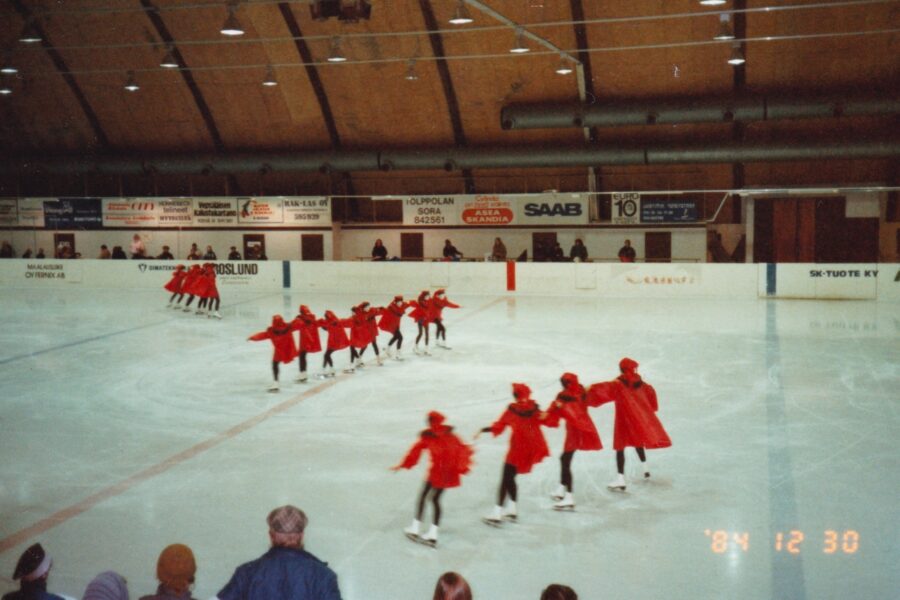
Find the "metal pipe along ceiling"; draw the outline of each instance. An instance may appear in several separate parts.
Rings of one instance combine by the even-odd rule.
[[[823,96],[764,96],[724,97],[668,100],[600,101],[587,105],[572,104],[550,105],[508,105],[501,110],[501,125],[504,130],[515,129],[604,127],[650,124],[676,124],[811,118],[875,115],[894,115],[900,113],[900,94],[887,94],[883,96],[863,95],[833,95]]]
[[[582,167],[610,165],[637,165],[751,162],[771,162],[797,160],[884,158],[900,158],[900,136],[885,139],[806,143],[756,144],[732,142],[655,147],[545,146],[423,149],[293,153],[266,153],[211,155],[170,155],[151,157],[112,157],[106,156],[50,157],[0,160],[0,175],[52,174],[81,175],[89,174],[132,175],[172,174],[194,175],[284,172],[342,172],[365,171],[446,170],[511,168]]]

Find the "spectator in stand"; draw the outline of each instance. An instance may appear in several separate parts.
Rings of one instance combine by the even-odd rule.
[[[139,234],[134,234],[130,249],[132,254],[132,259],[142,259],[146,258],[146,249],[144,243],[141,238]]]
[[[166,245],[162,245],[162,252],[155,258],[161,260],[174,260],[174,256],[170,251],[170,247]]]
[[[232,246],[228,255],[228,260],[241,260],[242,258],[240,252],[238,252],[235,246]]]
[[[438,580],[434,591],[433,600],[472,600],[473,596],[469,585],[463,576],[455,572],[445,572]]]
[[[630,263],[635,262],[636,256],[636,252],[631,246],[631,241],[628,239],[626,239],[622,248],[618,252],[618,257],[621,262],[626,262]]]
[[[31,248],[27,248],[25,252],[23,253],[22,257],[23,259],[27,259],[31,258],[33,253],[32,252]]]
[[[157,564],[157,577],[160,583],[155,594],[141,597],[140,600],[193,600],[190,589],[193,585],[196,568],[195,558],[190,548],[182,544],[173,544],[166,547],[159,556]]]
[[[570,259],[574,262],[583,262],[587,261],[588,257],[587,249],[583,242],[581,238],[577,238],[574,244],[570,250]]]
[[[492,261],[499,262],[506,261],[507,257],[507,250],[500,237],[496,237],[493,245],[491,257]]]
[[[189,253],[186,260],[201,260],[201,255],[199,251],[198,247],[196,243],[192,243]]]
[[[204,260],[215,260],[218,258],[213,250],[213,249],[209,244],[206,248],[206,251],[202,258]]]
[[[562,262],[565,260],[565,256],[564,251],[557,240],[551,250],[550,259],[553,262]]]
[[[540,600],[578,600],[578,597],[576,593],[571,587],[560,584],[551,584],[542,592]]]
[[[231,579],[216,596],[220,600],[271,600],[275,598],[290,598],[298,600],[341,600],[336,574],[325,563],[303,549],[303,536],[308,521],[306,515],[296,507],[288,505],[274,509],[268,516],[269,537],[273,546],[261,557],[238,567]]]
[[[109,259],[111,258],[111,254],[106,244],[102,245],[101,244],[100,252],[98,256],[98,259]]]
[[[61,243],[58,248],[58,259],[70,259],[74,258],[74,253],[73,249],[70,244],[65,243]],[[123,258],[128,258],[125,257],[123,252]]]
[[[373,261],[383,261],[387,260],[387,256],[388,252],[381,239],[376,239],[373,247],[371,252],[371,256]]]
[[[35,256],[36,259],[44,259],[45,257],[45,253],[43,248],[40,248]]]
[[[3,241],[0,245],[0,258],[14,258],[15,255],[13,247],[7,241]]]
[[[115,572],[111,571],[106,571],[96,576],[88,585],[81,600],[129,600],[129,596],[126,581],[122,576]]]
[[[114,246],[111,258],[114,259],[127,259],[127,257],[123,250],[121,246]]]
[[[443,250],[443,257],[448,260],[455,261],[459,261],[464,255],[456,249],[449,239],[445,239],[445,244]]]
[[[59,596],[47,592],[48,575],[52,565],[52,560],[45,552],[41,545],[36,543],[25,550],[18,560],[13,576],[13,580],[20,580],[20,589],[3,595],[1,600],[64,600]]]

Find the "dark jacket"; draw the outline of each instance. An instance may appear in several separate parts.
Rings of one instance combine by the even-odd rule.
[[[273,547],[261,557],[238,567],[231,579],[217,595],[220,600],[271,600],[277,598],[296,600],[341,600],[336,574],[323,562],[304,550],[284,547]]]
[[[2,596],[2,600],[63,600],[61,597],[46,591],[46,578],[41,580],[30,582],[22,582],[19,590],[8,593]]]
[[[195,600],[191,595],[190,591],[187,591],[180,595],[165,587],[161,583],[158,587],[156,594],[141,597],[140,600]]]

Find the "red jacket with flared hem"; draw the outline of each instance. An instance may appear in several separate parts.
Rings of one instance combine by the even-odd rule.
[[[539,463],[550,454],[548,447],[541,429],[541,412],[537,403],[530,399],[525,402],[515,402],[510,404],[500,418],[491,425],[491,432],[495,437],[500,435],[508,426],[511,430],[509,450],[506,456],[505,462],[514,466],[518,474],[525,474],[530,472],[533,466]]]
[[[602,449],[602,443],[595,425],[588,412],[588,405],[585,399],[584,388],[580,385],[568,387],[559,393],[547,412],[545,422],[547,426],[554,427],[558,426],[560,419],[566,420],[566,434],[564,446],[564,452],[579,451],[592,451]]]
[[[401,468],[410,469],[417,464],[423,451],[428,451],[430,455],[430,465],[427,480],[434,488],[443,489],[457,487],[461,485],[461,476],[469,472],[471,465],[473,452],[472,448],[464,443],[452,431],[452,427],[443,426],[427,429],[422,432],[418,441],[413,445],[400,465]]]
[[[672,443],[667,433],[656,415],[658,404],[654,388],[637,377],[633,381],[621,376],[615,380],[591,385],[588,392],[588,402],[590,406],[600,406],[609,402],[615,402],[614,450],[622,450],[627,447],[642,447],[650,449],[669,447]]]

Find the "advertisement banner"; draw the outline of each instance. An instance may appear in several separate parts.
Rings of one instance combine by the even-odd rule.
[[[14,226],[18,225],[17,201],[14,199],[10,199],[0,198],[0,225],[5,226]]]
[[[457,206],[458,199],[451,196],[414,196],[403,199],[403,224],[417,226],[442,226],[459,224],[459,210]]]
[[[103,227],[121,227],[154,228],[159,226],[158,211],[158,199],[152,198],[108,198],[102,200],[103,222]]]
[[[327,197],[285,197],[283,200],[285,225],[300,226],[332,226],[331,202]]]
[[[43,204],[45,227],[52,229],[101,229],[103,224],[102,209],[102,203],[100,198],[61,198],[57,200],[45,200]]]
[[[628,225],[638,223],[638,212],[640,205],[641,198],[639,193],[631,192],[619,192],[612,194],[611,203],[611,220],[613,224]]]
[[[18,200],[18,225],[23,226],[40,228],[44,227],[44,209],[43,211],[44,202],[52,199],[44,198],[23,198]]]
[[[283,202],[281,198],[271,198],[241,197],[236,199],[239,206],[238,219],[239,223],[252,224],[284,224]]]
[[[33,262],[29,261],[24,264],[24,270],[22,274],[23,279],[29,282],[52,283],[79,283],[82,279],[82,262],[73,260],[61,261],[41,261]]]
[[[698,220],[697,200],[687,199],[652,199],[644,197],[641,203],[641,223],[692,223]]]
[[[515,225],[578,225],[587,224],[589,220],[589,211],[587,197],[580,194],[563,194],[554,193],[523,197],[507,196],[502,197],[511,201],[515,209]]]
[[[509,197],[498,195],[477,195],[473,196],[462,196],[456,197],[460,203],[460,224],[479,226],[503,226],[515,224],[515,212],[514,201]]]
[[[157,199],[158,205],[157,215],[158,214],[159,227],[190,227],[194,224],[193,217],[193,200],[189,198],[166,198],[162,199]]]
[[[216,284],[220,292],[234,286],[244,286],[268,288],[281,286],[283,268],[280,261],[265,262],[243,261],[214,262],[216,273]],[[119,281],[139,287],[162,285],[169,279],[176,266],[175,261],[135,261],[134,266],[128,265],[129,273],[117,275]]]
[[[209,198],[193,198],[193,214],[194,226],[219,227],[230,227],[237,226],[238,222],[238,202],[236,198],[222,197],[217,198],[213,197]]]

